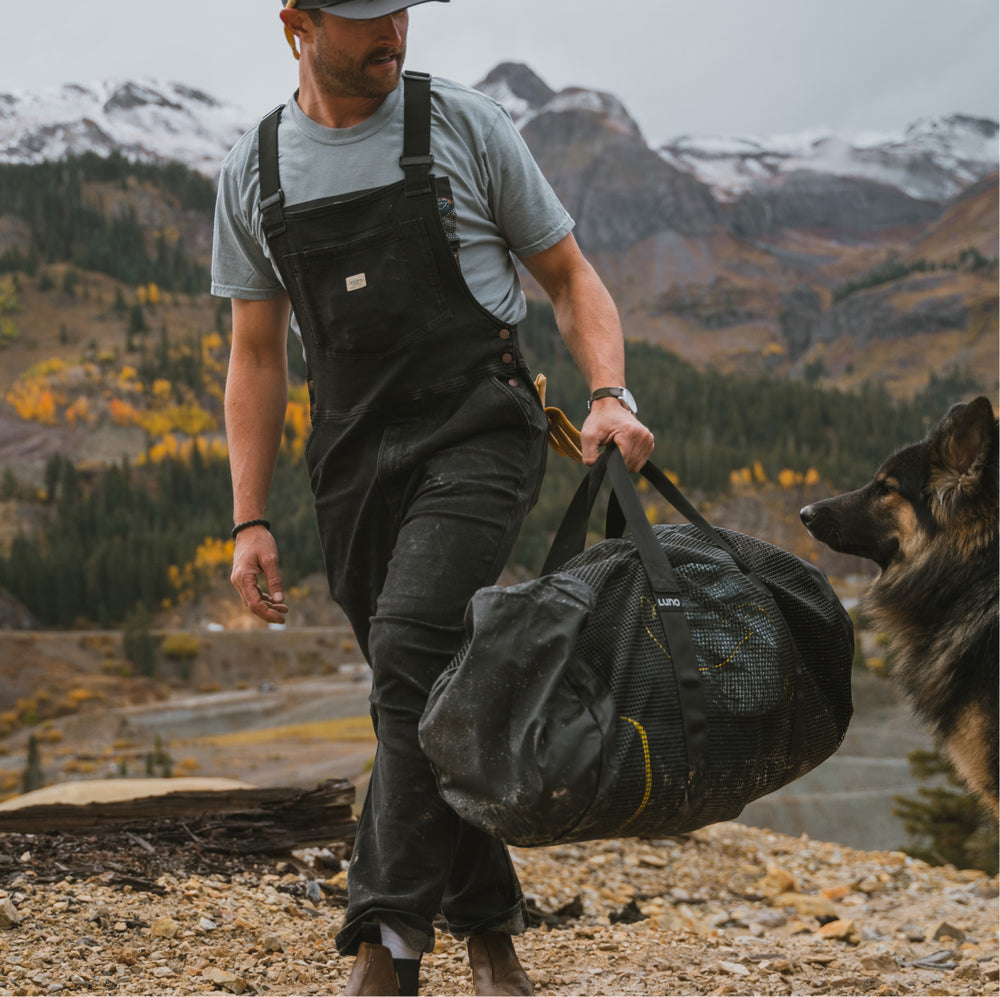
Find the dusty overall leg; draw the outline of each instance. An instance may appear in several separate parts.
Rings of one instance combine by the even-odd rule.
[[[461,936],[492,929],[516,933],[524,928],[523,898],[505,846],[459,819],[438,794],[434,775],[418,744],[417,726],[433,682],[454,656],[462,640],[465,606],[476,589],[495,581],[511,550],[524,517],[537,494],[545,456],[545,418],[531,389],[488,377],[454,411],[389,427],[380,447],[379,476],[385,501],[398,512],[398,530],[366,639],[359,633],[373,671],[372,710],[379,742],[349,874],[349,908],[336,944],[343,954],[353,954],[361,940],[374,940],[369,927],[378,919],[389,925],[414,949],[428,951],[433,948],[433,917],[442,910],[451,928]],[[379,545],[377,539],[366,544],[354,536],[357,550]]]

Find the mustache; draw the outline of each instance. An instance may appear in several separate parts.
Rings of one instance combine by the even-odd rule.
[[[395,58],[400,61],[404,58],[406,50],[405,47],[391,47],[393,48],[384,47],[372,51],[368,57],[368,61],[375,61]]]

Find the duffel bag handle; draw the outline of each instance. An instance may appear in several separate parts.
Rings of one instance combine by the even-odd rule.
[[[578,487],[558,529],[541,572],[545,574],[551,573],[585,548],[588,522],[614,453],[624,469],[624,463],[615,445],[611,444],[603,450]],[[672,507],[689,521],[709,542],[729,555],[738,569],[766,593],[768,589],[748,564],[737,552],[704,518],[679,489],[662,471],[649,460],[640,472]],[[620,477],[618,486],[613,485],[606,516],[606,537],[611,538],[622,537],[626,522],[635,534],[637,522],[649,526],[642,508],[629,520],[622,511],[620,494],[636,493],[628,473]]]
[[[546,574],[556,570],[570,557],[582,551],[585,545],[587,522],[606,472],[610,473],[612,487],[631,533],[655,599],[657,619],[672,663],[680,707],[688,767],[684,809],[695,814],[702,804],[707,781],[700,776],[705,767],[708,731],[706,707],[697,654],[683,610],[683,594],[666,553],[656,537],[646,517],[634,485],[616,446],[608,445],[574,494],[541,573]]]
[[[738,552],[718,533],[666,475],[650,461],[639,471],[670,505],[690,522],[709,542],[729,555],[740,572],[765,593],[769,590],[756,573]],[[606,515],[606,537],[622,537],[627,520],[620,505],[617,492],[613,491],[610,497]]]
[[[588,520],[602,486],[613,447],[608,447],[603,450],[580,483],[563,517],[541,571],[542,576],[557,570],[572,557],[582,552],[586,544]]]

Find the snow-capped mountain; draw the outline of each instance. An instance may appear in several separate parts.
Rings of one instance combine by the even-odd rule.
[[[813,131],[788,135],[726,138],[682,136],[662,145],[659,152],[668,163],[706,183],[720,200],[731,201],[750,190],[770,184],[797,170],[872,180],[898,188],[911,197],[923,200],[944,201],[998,168],[998,125],[996,121],[959,115],[922,119],[895,133],[874,132],[842,136],[830,131]]]
[[[959,115],[922,119],[897,132],[870,132],[847,135],[823,129],[788,135],[716,137],[682,136],[663,143],[657,151],[666,163],[706,184],[720,202],[731,202],[753,189],[769,185],[793,173],[804,171],[870,180],[894,187],[916,199],[943,202],[997,169],[1000,158],[997,121]],[[640,132],[618,99],[608,94],[572,88],[556,94],[524,64],[506,63],[497,66],[477,87],[504,105],[522,130],[543,113],[572,109],[588,110],[603,116],[606,125],[637,136]]]
[[[803,171],[871,180],[892,186],[917,199],[943,202],[998,168],[998,122],[960,115],[921,120],[898,132],[843,135],[827,130],[775,136],[702,137],[680,136],[655,149],[664,162],[708,186],[719,202],[733,202],[751,190],[770,187],[790,174]],[[183,84],[145,78],[140,81],[115,80],[36,91],[0,92],[0,163],[30,163],[54,160],[68,154],[92,151],[105,154],[115,150],[131,158],[156,161],[176,160],[213,177],[226,151],[255,118],[250,113]],[[543,116],[586,113],[600,119],[602,128],[645,146],[640,130],[617,96],[591,89],[569,88],[557,93],[524,64],[502,63],[476,86],[503,104],[523,131]]]
[[[544,113],[581,111],[600,116],[609,129],[641,139],[641,131],[620,100],[612,94],[585,88],[571,87],[557,93],[550,88],[526,65],[515,63],[501,63],[475,87],[504,106],[520,129],[524,129],[532,120]]]
[[[204,174],[216,176],[221,160],[240,134],[252,123],[251,115],[232,105],[222,103],[205,93],[178,83],[148,79],[141,81],[107,81],[86,85],[71,84],[45,91],[0,93],[0,163],[36,163],[90,151],[105,155],[115,150],[128,157],[148,161],[180,161]]]

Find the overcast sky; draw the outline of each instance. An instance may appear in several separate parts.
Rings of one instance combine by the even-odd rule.
[[[501,60],[524,61],[555,90],[574,85],[608,91],[620,97],[651,143],[684,134],[772,134],[824,127],[840,130],[896,130],[922,116],[955,113],[998,117],[998,0],[609,0],[456,0],[424,4],[412,10],[408,65],[473,85]],[[98,3],[94,0],[48,0],[43,5],[5,0],[0,41],[0,93],[111,79],[151,77],[182,82],[244,107],[252,119],[284,99],[295,86],[296,65],[284,41],[275,0],[181,0]]]

